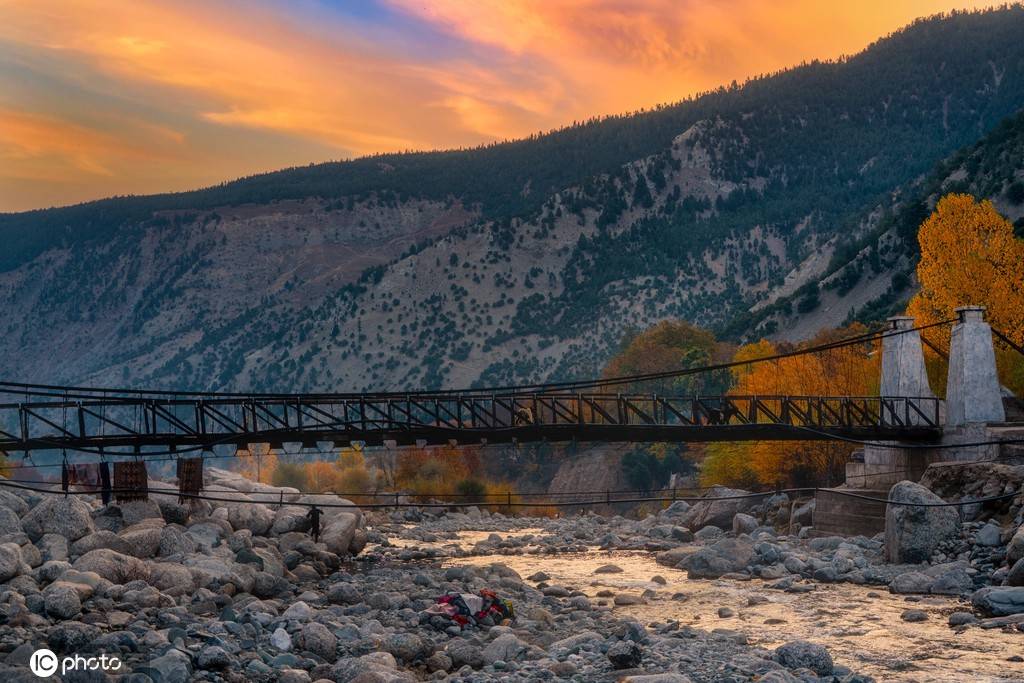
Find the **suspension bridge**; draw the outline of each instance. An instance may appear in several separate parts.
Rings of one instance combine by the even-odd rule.
[[[954,420],[976,420],[975,412],[1001,400],[998,389],[983,384],[995,375],[994,362],[983,359],[985,348],[977,345],[977,328],[988,336],[987,354],[992,355],[991,333],[975,309],[965,309],[952,334],[950,400],[960,402],[956,407],[934,396],[926,383],[919,331],[936,325],[914,327],[903,318],[894,319],[888,329],[768,357],[655,373],[593,380],[458,391],[357,393],[259,394],[216,392],[167,392],[122,388],[98,388],[2,382],[0,391],[0,451],[67,450],[99,454],[152,455],[213,449],[219,446],[296,443],[311,446],[321,442],[412,445],[454,443],[462,444],[543,441],[706,442],[719,441],[849,439],[936,443]],[[882,391],[880,396],[725,395],[717,396],[670,396],[614,391],[653,380],[684,377],[881,341],[882,352]],[[966,361],[975,375],[968,387],[958,387],[952,373]],[[993,408],[985,419],[998,419]]]

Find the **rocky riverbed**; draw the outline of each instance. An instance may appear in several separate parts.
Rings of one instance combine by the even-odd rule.
[[[45,646],[60,656],[117,656],[118,671],[75,671],[59,680],[190,681],[405,681],[426,680],[725,681],[1024,680],[1024,588],[1015,584],[1024,544],[1019,505],[1001,510],[1003,524],[981,518],[946,529],[927,514],[894,519],[892,532],[873,538],[809,537],[806,506],[778,496],[688,505],[684,502],[640,519],[582,513],[551,519],[512,517],[471,508],[459,511],[408,509],[367,514],[335,496],[302,497],[298,492],[255,484],[223,470],[208,471],[208,491],[228,501],[181,504],[165,482],[149,483],[169,490],[146,501],[102,506],[90,497],[42,495],[0,486],[0,667],[9,680],[40,680],[26,668],[34,651]],[[465,628],[427,611],[445,592],[474,593],[487,588],[514,603],[516,619],[503,625],[491,619]],[[314,543],[303,502],[342,506],[325,508],[323,537]],[[915,563],[889,562],[893,546],[928,555]],[[909,488],[902,496],[927,496],[929,492]]]

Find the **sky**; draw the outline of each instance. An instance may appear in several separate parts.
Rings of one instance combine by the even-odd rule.
[[[272,169],[384,152],[470,146],[537,133],[595,116],[639,110],[806,61],[855,53],[919,16],[991,4],[934,0],[772,0],[294,0],[275,2],[256,0],[0,0],[0,212],[69,204],[107,196],[186,190]]]

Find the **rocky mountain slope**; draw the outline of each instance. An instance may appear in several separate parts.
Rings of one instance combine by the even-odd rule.
[[[851,310],[882,310],[894,273],[907,273],[914,252],[903,226],[898,244],[888,234],[909,203],[901,199],[927,187],[937,163],[982,137],[1024,105],[1024,8],[925,19],[841,62],[809,64],[649,112],[588,122],[549,134],[475,150],[383,156],[281,171],[191,193],[113,199],[74,207],[0,216],[5,249],[0,258],[0,376],[12,379],[174,387],[337,390],[463,386],[594,374],[627,330],[668,317],[683,317],[740,338],[764,332],[802,334],[846,318]],[[870,276],[843,275],[861,261],[873,264]],[[823,279],[823,294],[809,292]]]

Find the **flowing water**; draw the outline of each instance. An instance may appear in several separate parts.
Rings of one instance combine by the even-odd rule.
[[[953,598],[923,596],[916,600],[890,594],[885,588],[838,584],[817,584],[812,592],[797,594],[767,588],[765,581],[689,580],[684,572],[657,564],[650,553],[618,551],[593,551],[568,555],[482,555],[449,560],[447,564],[483,565],[500,561],[525,577],[541,570],[551,577],[548,583],[579,590],[598,603],[646,624],[671,620],[705,630],[723,628],[744,633],[751,644],[770,649],[794,639],[806,639],[826,646],[836,662],[882,681],[1024,681],[1024,663],[1007,661],[1009,656],[1024,655],[1024,634],[972,627],[956,631],[946,624],[950,612],[970,610],[969,605]],[[651,591],[645,604],[612,607],[612,598],[597,596],[600,592],[638,595]],[[899,617],[910,608],[923,610],[929,616],[925,622],[907,623]],[[487,532],[463,532],[458,535],[463,544],[487,537]],[[595,569],[606,564],[618,565],[622,573],[595,574]],[[721,619],[717,613],[720,607],[732,608],[736,616]],[[656,576],[664,577],[664,584],[650,580]]]

